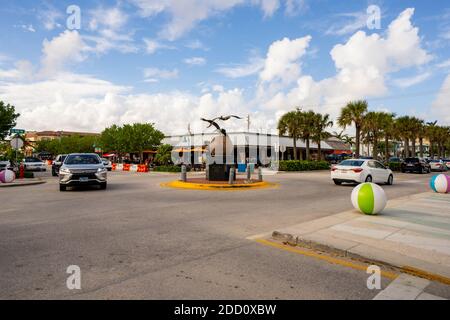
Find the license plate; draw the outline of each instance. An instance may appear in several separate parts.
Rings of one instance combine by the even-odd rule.
[[[79,180],[80,182],[84,182],[88,181],[88,177],[80,177]]]
[[[407,164],[407,166],[412,167],[414,165],[412,164]]]

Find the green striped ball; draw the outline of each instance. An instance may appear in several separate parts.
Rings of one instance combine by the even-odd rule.
[[[352,192],[351,196],[351,200],[354,208],[365,214],[370,215],[374,215],[382,211],[385,207],[387,202],[387,198],[385,193],[383,189],[378,185],[373,183],[362,183],[355,187]]]

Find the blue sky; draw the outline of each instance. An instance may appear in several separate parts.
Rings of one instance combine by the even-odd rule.
[[[62,1],[3,1],[0,10],[1,41],[4,45],[0,49],[0,99],[15,105],[22,115],[18,124],[28,129],[37,129],[99,131],[114,123],[151,121],[167,133],[184,133],[189,122],[195,130],[203,130],[199,117],[219,115],[230,112],[251,115],[253,131],[270,131],[275,129],[277,116],[297,106],[336,116],[346,100],[366,98],[372,110],[389,110],[398,114],[409,114],[450,125],[450,105],[446,102],[450,96],[450,7],[443,1],[356,1],[294,0],[182,0]],[[66,8],[71,5],[79,6],[81,14],[80,30],[68,30]],[[369,29],[367,8],[374,5],[380,9],[380,29]],[[245,127],[244,123],[236,123],[234,129]]]

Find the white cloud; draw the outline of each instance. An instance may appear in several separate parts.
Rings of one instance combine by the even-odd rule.
[[[53,8],[48,7],[48,9],[39,13],[38,16],[46,30],[53,30],[56,28],[60,28],[62,25],[58,22],[64,18],[64,15],[59,11]]]
[[[288,38],[276,41],[270,45],[265,62],[264,67],[260,74],[260,79],[266,82],[276,80],[281,80],[286,83],[290,83],[299,77],[300,73],[300,65],[299,60],[305,53],[311,39],[311,36],[306,36],[301,38],[291,40]]]
[[[144,70],[144,77],[146,82],[156,82],[160,79],[164,79],[165,80],[178,78],[178,69],[168,70],[156,68],[147,68],[145,69]]]
[[[424,72],[426,73],[419,74],[413,77],[399,78],[393,80],[393,84],[398,87],[403,88],[407,88],[413,86],[422,82],[426,80],[431,76],[431,72]]]
[[[152,18],[163,13],[168,14],[170,18],[168,23],[159,32],[160,37],[171,41],[176,40],[190,31],[198,24],[207,19],[224,13],[240,5],[244,5],[248,4],[260,6],[263,12],[265,17],[270,17],[277,11],[280,6],[281,0],[186,0],[182,1],[172,0],[131,0],[138,8],[141,16]],[[293,14],[303,7],[304,0],[286,0],[286,13]]]
[[[291,109],[296,106],[303,106],[322,112],[326,112],[335,117],[342,106],[350,100],[384,96],[388,91],[386,84],[386,76],[393,72],[423,65],[429,62],[432,58],[421,46],[418,29],[412,26],[411,21],[415,9],[406,9],[390,24],[385,38],[375,33],[368,35],[362,31],[358,31],[343,44],[338,44],[334,46],[330,53],[337,70],[337,75],[316,82],[311,76],[305,75],[298,78],[295,86],[286,92],[279,88],[274,92],[265,90],[259,98],[264,106],[273,110],[282,110]],[[299,66],[293,66],[293,73],[297,75]]]
[[[366,27],[367,21],[367,14],[363,12],[355,12],[351,13],[340,14],[339,16],[350,18],[350,21],[346,21],[342,23],[336,23],[331,25],[325,33],[329,35],[336,35],[340,36],[352,33],[362,28]]]
[[[200,49],[206,51],[210,50],[199,40],[197,39],[189,42],[185,45],[186,47],[195,50]]]
[[[153,54],[157,51],[163,49],[175,49],[175,47],[173,46],[164,44],[159,41],[152,39],[144,38],[143,40],[145,45],[146,53],[149,54]]]
[[[32,24],[27,24],[29,25],[22,25],[20,26],[23,30],[34,33],[35,31],[36,33],[36,31]]]
[[[237,64],[232,65],[224,66],[217,69],[215,71],[227,77],[232,79],[250,76],[258,73],[263,69],[265,60],[257,56],[253,56],[255,57],[250,58],[247,64]]]
[[[438,64],[437,65],[438,68],[446,68],[450,67],[450,59],[448,59]]]
[[[41,60],[42,67],[41,72],[43,75],[48,76],[55,74],[63,70],[69,64],[83,61],[85,58],[85,53],[88,49],[88,48],[82,38],[77,31],[70,31],[66,30],[58,36],[49,41],[46,38],[43,42],[43,48],[42,50],[43,56]]]
[[[449,104],[450,96],[450,75],[448,75],[444,81],[436,98],[433,103],[431,111],[433,117],[441,124],[450,125],[450,108]]]
[[[118,7],[106,8],[100,7],[90,12],[91,16],[91,21],[90,19],[89,25],[90,29],[95,30],[100,28],[104,28],[113,30],[117,30],[123,27],[127,23],[128,19],[128,15],[119,8]]]
[[[206,59],[202,57],[190,57],[192,58],[188,58],[184,59],[184,63],[185,63],[192,66],[201,66],[206,64]]]

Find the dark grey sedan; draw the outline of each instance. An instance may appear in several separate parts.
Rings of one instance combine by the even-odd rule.
[[[65,191],[67,187],[72,186],[97,185],[102,189],[106,189],[107,185],[107,171],[101,159],[97,154],[89,153],[78,153],[76,154],[71,154],[67,155],[59,171],[59,179],[60,191]]]

